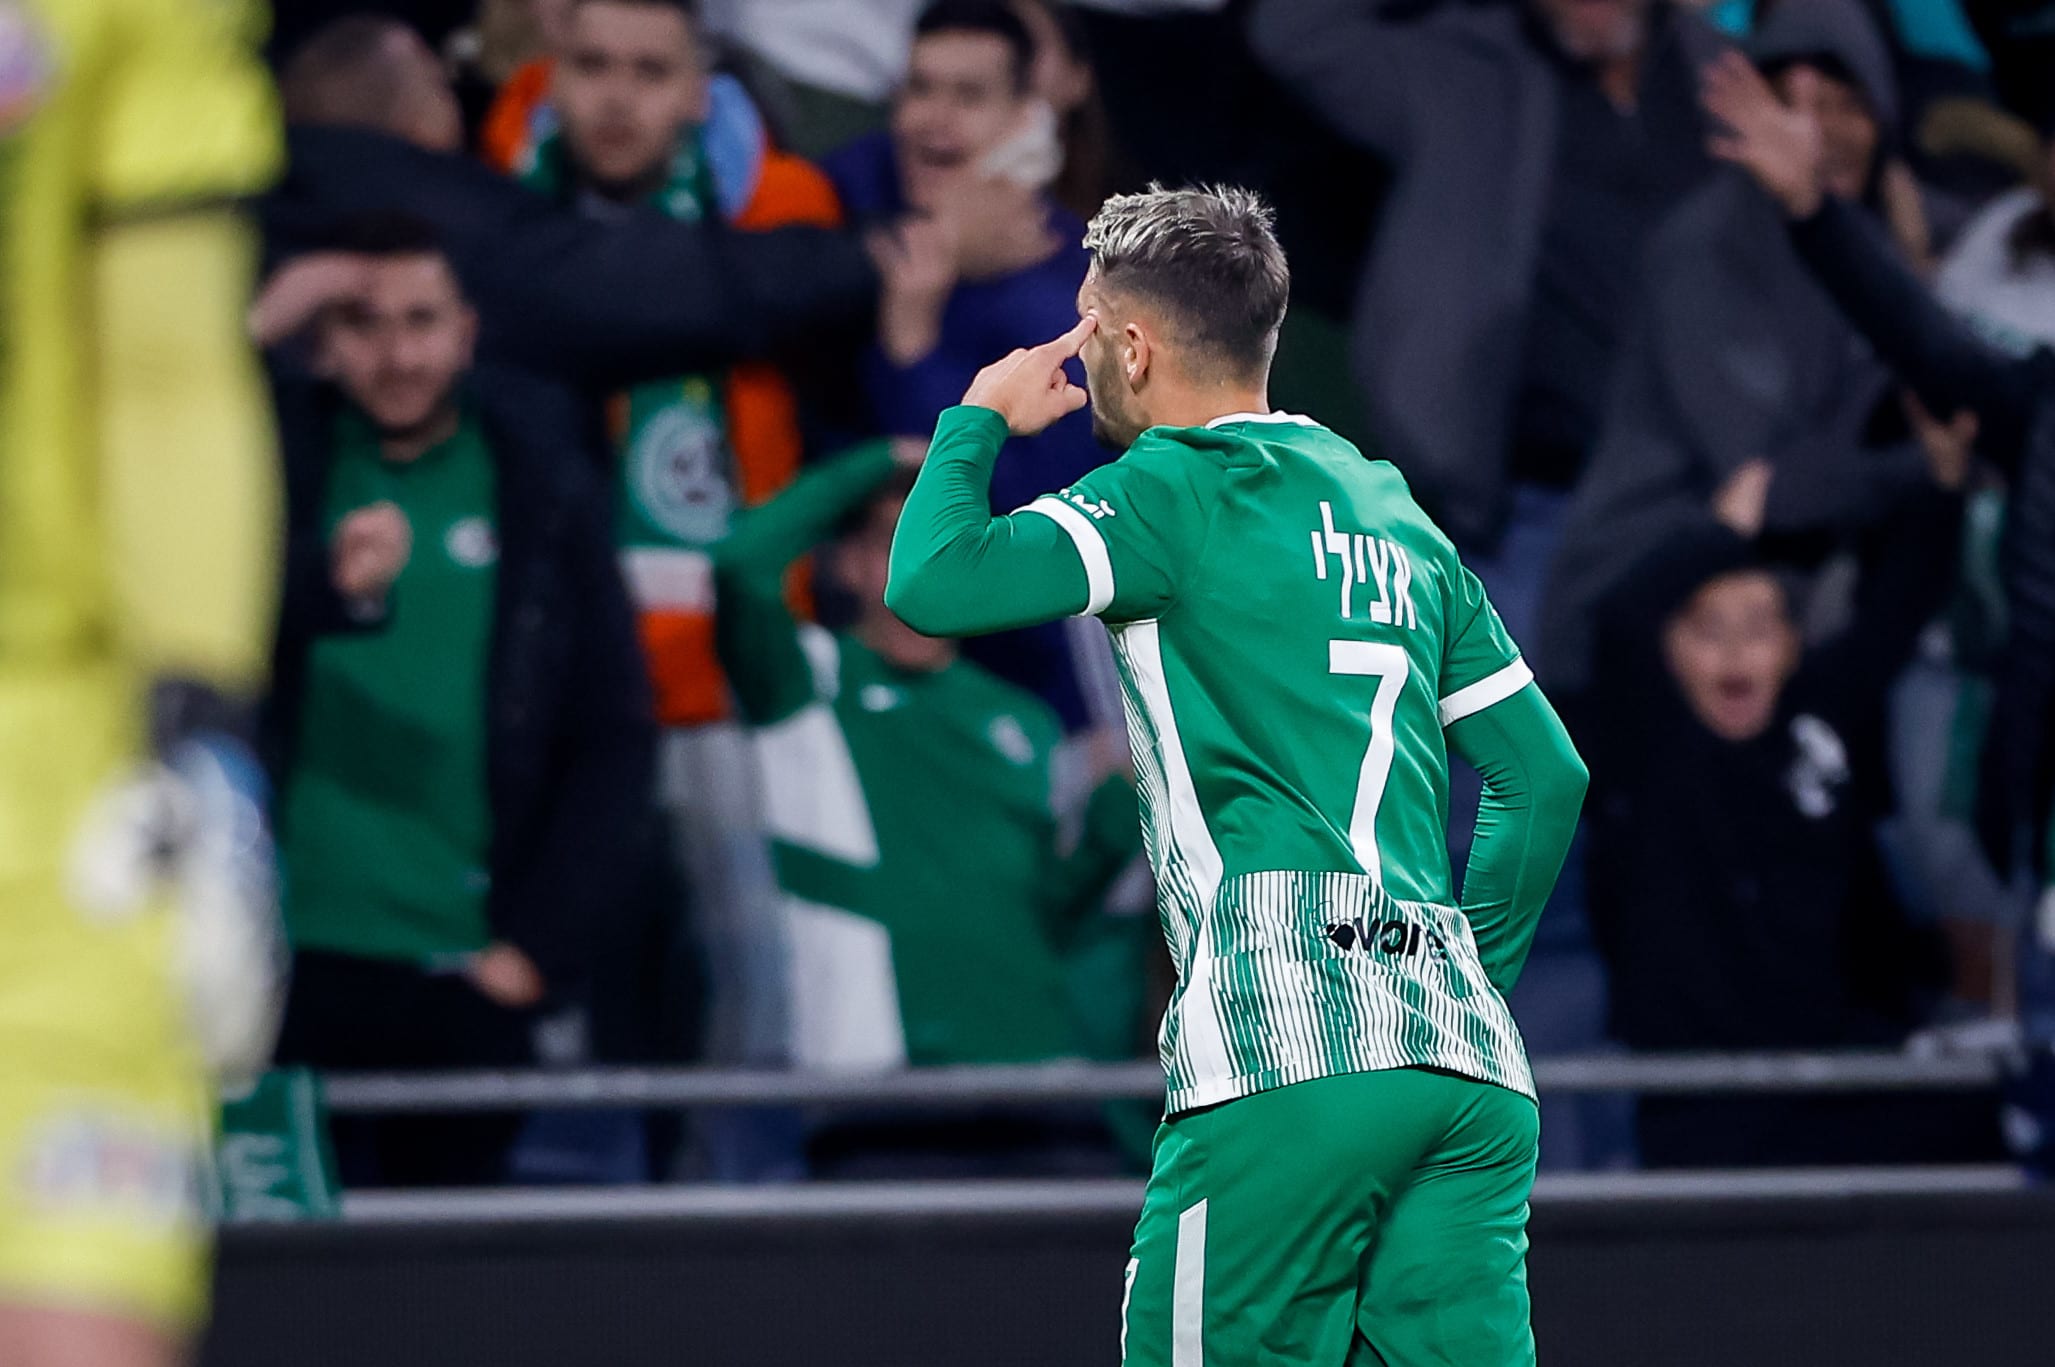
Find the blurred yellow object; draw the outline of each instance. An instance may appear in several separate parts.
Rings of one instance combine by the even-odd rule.
[[[97,917],[65,879],[80,815],[143,751],[143,696],[152,679],[174,676],[249,695],[261,682],[276,579],[276,469],[261,381],[240,326],[254,252],[233,203],[264,188],[279,167],[280,143],[272,90],[254,55],[263,15],[245,0],[0,0],[0,1060],[0,1297],[108,1310],[175,1326],[192,1322],[204,1302],[204,1235],[190,1178],[208,1129],[203,1076],[187,1034],[164,908]]]

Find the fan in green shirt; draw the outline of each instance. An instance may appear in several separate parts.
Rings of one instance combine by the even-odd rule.
[[[756,726],[765,769],[766,809],[792,930],[794,1060],[805,1066],[868,1066],[1041,1060],[1080,1053],[1087,1033],[1068,992],[1066,955],[1087,927],[1100,895],[1138,849],[1133,788],[1116,776],[1083,795],[1077,755],[1063,744],[1060,722],[1042,701],[959,658],[955,642],[916,634],[882,605],[891,539],[908,480],[895,477],[893,449],[879,442],[811,471],[770,504],[745,512],[715,554],[722,600],[737,606],[720,617],[720,649],[743,712]],[[788,565],[837,529],[828,565],[859,606],[853,629],[836,634],[796,623],[783,603],[782,582]],[[1137,981],[1098,1008],[1137,1017],[1142,987]],[[1066,841],[1066,809],[1082,809],[1082,831]]]
[[[379,631],[325,636],[312,645],[300,713],[294,779],[284,790],[280,829],[289,928],[294,946],[420,964],[458,961],[487,947],[487,861],[492,828],[487,792],[485,691],[498,555],[495,466],[474,414],[464,413],[449,436],[408,462],[389,461],[370,422],[353,410],[340,417],[326,491],[325,522],[333,530],[359,509],[392,504],[414,530],[414,547],[391,590],[406,605]]]

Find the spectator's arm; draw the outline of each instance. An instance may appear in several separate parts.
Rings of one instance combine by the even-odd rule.
[[[786,567],[827,536],[839,519],[857,505],[891,472],[895,464],[889,442],[869,443],[802,476],[770,502],[738,513],[734,528],[713,552],[717,588],[716,647],[741,712],[752,725],[768,725],[787,718],[817,699],[813,676],[782,588]]]
[[[1121,774],[1104,779],[1087,799],[1080,840],[1073,851],[1055,860],[1043,885],[1049,932],[1055,944],[1066,944],[1077,928],[1115,882],[1141,846],[1138,800],[1134,784]]]
[[[381,629],[389,623],[394,609],[391,594],[372,600],[353,600],[344,596],[335,586],[331,546],[317,527],[294,527],[288,531],[279,619],[292,634],[310,637]]]
[[[1409,87],[1416,73],[1418,44],[1405,27],[1392,21],[1380,0],[1259,0],[1248,23],[1251,47],[1258,60],[1287,91],[1313,109],[1342,134],[1388,157],[1396,158],[1405,141]]]
[[[395,610],[395,595],[389,592],[375,601],[350,601],[337,589],[333,545],[325,514],[328,446],[334,413],[323,385],[292,364],[279,352],[267,356],[272,403],[278,426],[280,459],[284,472],[286,512],[278,614],[279,640],[289,651],[315,636],[383,629]]]
[[[2000,873],[2009,873],[2023,862],[2035,865],[2045,876],[2047,852],[2041,836],[2048,828],[2051,787],[2055,787],[2055,654],[2055,447],[2044,445],[2030,452],[2012,496],[2002,560],[2009,612],[2007,646],[2000,670],[1986,747],[1977,816],[1980,833]]]
[[[890,441],[868,441],[801,474],[793,483],[768,502],[737,512],[731,532],[714,550],[717,572],[764,581],[777,582],[791,563],[828,536],[841,521],[899,466]]]
[[[1762,529],[1767,535],[1786,536],[1859,527],[1877,519],[1900,499],[1932,482],[1928,466],[1913,442],[1902,442],[1879,448],[1852,446],[1849,428],[1836,424],[1775,449],[1768,459],[1775,472],[1768,484]]]
[[[558,771],[550,792],[552,819],[494,908],[494,935],[518,948],[533,961],[554,994],[582,979],[591,957],[595,927],[618,922],[612,911],[633,893],[643,874],[640,845],[649,831],[647,805],[654,788],[654,731],[648,677],[616,555],[610,504],[598,487],[581,479],[571,483],[562,548],[576,612],[573,684],[560,703],[566,714],[557,732]]]
[[[1853,208],[1828,197],[1814,215],[1791,223],[1789,235],[1807,264],[1855,326],[1933,412],[1944,419],[1965,407],[1978,413],[1989,452],[2009,466],[2016,466],[2040,384],[2038,363],[2009,357],[1985,344],[1933,298],[1927,288],[1897,256],[1878,229]]]
[[[1822,681],[1821,694],[1870,712],[1882,708],[1888,685],[1910,657],[1921,633],[1945,604],[1955,586],[1963,515],[1961,495],[1930,485],[1903,498],[1864,538],[1856,596],[1849,627],[1817,650],[1807,664],[1808,674]]]
[[[1477,768],[1483,779],[1483,792],[1463,888],[1462,910],[1470,922],[1488,978],[1502,993],[1510,991],[1524,966],[1541,913],[1555,884],[1575,832],[1589,775],[1564,726],[1538,687],[1530,683],[1508,698],[1449,724],[1446,734],[1449,747]]]
[[[677,223],[650,211],[611,222],[588,221],[555,208],[525,215],[468,256],[466,273],[477,300],[495,319],[485,334],[495,348],[516,362],[612,387],[770,354],[825,331],[847,328],[853,336],[874,305],[878,277],[859,243],[850,234],[811,227],[740,233],[712,223]]]

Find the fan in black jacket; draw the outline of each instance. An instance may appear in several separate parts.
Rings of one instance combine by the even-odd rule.
[[[1940,952],[1916,939],[1890,900],[1872,833],[1891,802],[1881,736],[1888,686],[1951,585],[1934,567],[1951,565],[1962,511],[1957,496],[1936,488],[1913,494],[1868,539],[1852,621],[1834,638],[1805,649],[1782,581],[1752,545],[1722,526],[1676,540],[1646,557],[1603,606],[1589,723],[1579,731],[1593,771],[1589,878],[1594,928],[1610,970],[1613,1033],[1639,1050],[1735,1050],[1883,1046],[1906,1034],[1915,990],[1942,968]],[[1876,1150],[1841,1106],[1804,1100],[1709,1102],[1652,1099],[1641,1107],[1642,1157],[1653,1166],[1923,1157],[1910,1132],[1907,1150]]]
[[[615,553],[612,518],[590,406],[549,379],[471,366],[475,321],[426,225],[391,224],[359,245],[375,263],[363,303],[327,314],[320,339],[336,385],[279,377],[277,388],[288,510],[285,581],[266,741],[277,776],[278,825],[296,970],[279,1047],[281,1060],[342,1068],[512,1066],[531,1061],[534,1011],[570,999],[624,955],[647,865],[655,739],[645,671]],[[340,1119],[334,1132],[345,1181],[436,1185],[496,1179],[517,1122],[511,1117]]]
[[[1807,117],[1782,105],[1746,61],[1731,56],[1707,70],[1704,91],[1706,106],[1730,130],[1713,141],[1713,151],[1747,169],[1787,211],[1793,241],[1808,266],[1861,333],[1935,414],[1973,411],[1980,421],[1980,451],[2003,469],[2012,486],[2003,555],[2011,628],[1990,723],[1979,806],[1979,827],[1995,867],[2008,874],[2038,867],[2055,784],[2055,534],[2055,352],[2044,347],[2018,359],[1985,345],[1941,306],[1860,217],[1818,195],[1813,165],[1820,152],[1817,131]]]

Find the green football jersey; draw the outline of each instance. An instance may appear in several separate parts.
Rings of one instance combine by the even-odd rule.
[[[1307,418],[1239,413],[1193,429],[1151,428],[1117,461],[1003,519],[987,520],[976,546],[966,548],[970,493],[1006,435],[1003,420],[985,409],[959,408],[946,413],[895,543],[891,602],[921,630],[988,629],[1047,614],[1059,602],[1101,617],[1114,637],[1165,936],[1180,979],[1159,1035],[1172,1113],[1331,1073],[1414,1066],[1439,1068],[1533,1094],[1519,1033],[1453,894],[1446,847],[1448,727],[1530,689],[1532,677],[1473,575],[1413,500],[1400,474]],[[917,566],[938,557],[951,565],[919,592]],[[977,565],[1002,562],[1005,576],[976,574]]]

